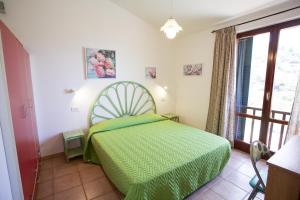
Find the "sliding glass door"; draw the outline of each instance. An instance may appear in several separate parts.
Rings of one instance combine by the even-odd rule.
[[[275,151],[281,147],[284,141],[290,114],[294,98],[298,75],[300,71],[300,19],[260,29],[238,34],[237,72],[236,76],[237,80],[236,105],[236,118],[235,141],[235,146],[245,151],[249,151],[249,144],[255,140],[259,140],[267,144],[272,151]]]

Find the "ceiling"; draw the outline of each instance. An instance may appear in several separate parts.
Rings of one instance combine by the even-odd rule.
[[[282,3],[289,0],[173,0],[173,4],[170,0],[110,0],[113,2],[129,11],[155,26],[159,29],[171,15],[173,16],[184,29],[184,33],[188,33],[200,30],[227,19],[234,17],[239,16]]]

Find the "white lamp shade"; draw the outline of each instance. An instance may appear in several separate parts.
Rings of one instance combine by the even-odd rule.
[[[177,36],[176,35],[178,32],[183,30],[181,26],[178,24],[174,18],[169,18],[166,23],[162,26],[160,30],[164,32],[169,39],[173,39]]]

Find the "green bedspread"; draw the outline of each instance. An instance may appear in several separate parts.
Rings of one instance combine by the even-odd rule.
[[[219,174],[230,157],[230,143],[225,139],[207,132],[168,120],[166,120],[156,115],[152,117],[130,119],[110,120],[105,123],[100,123],[90,129],[84,156],[85,160],[91,160],[102,165],[105,172],[118,189],[124,194],[126,200],[141,200],[139,199],[157,200],[182,199]]]

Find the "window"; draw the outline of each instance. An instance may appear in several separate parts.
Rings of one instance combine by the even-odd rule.
[[[236,112],[235,146],[243,150],[249,149],[249,144],[255,140],[259,140],[267,144],[270,149],[275,151],[281,147],[284,141],[290,114],[294,98],[298,75],[300,71],[300,19],[292,21],[238,34],[237,75]]]

